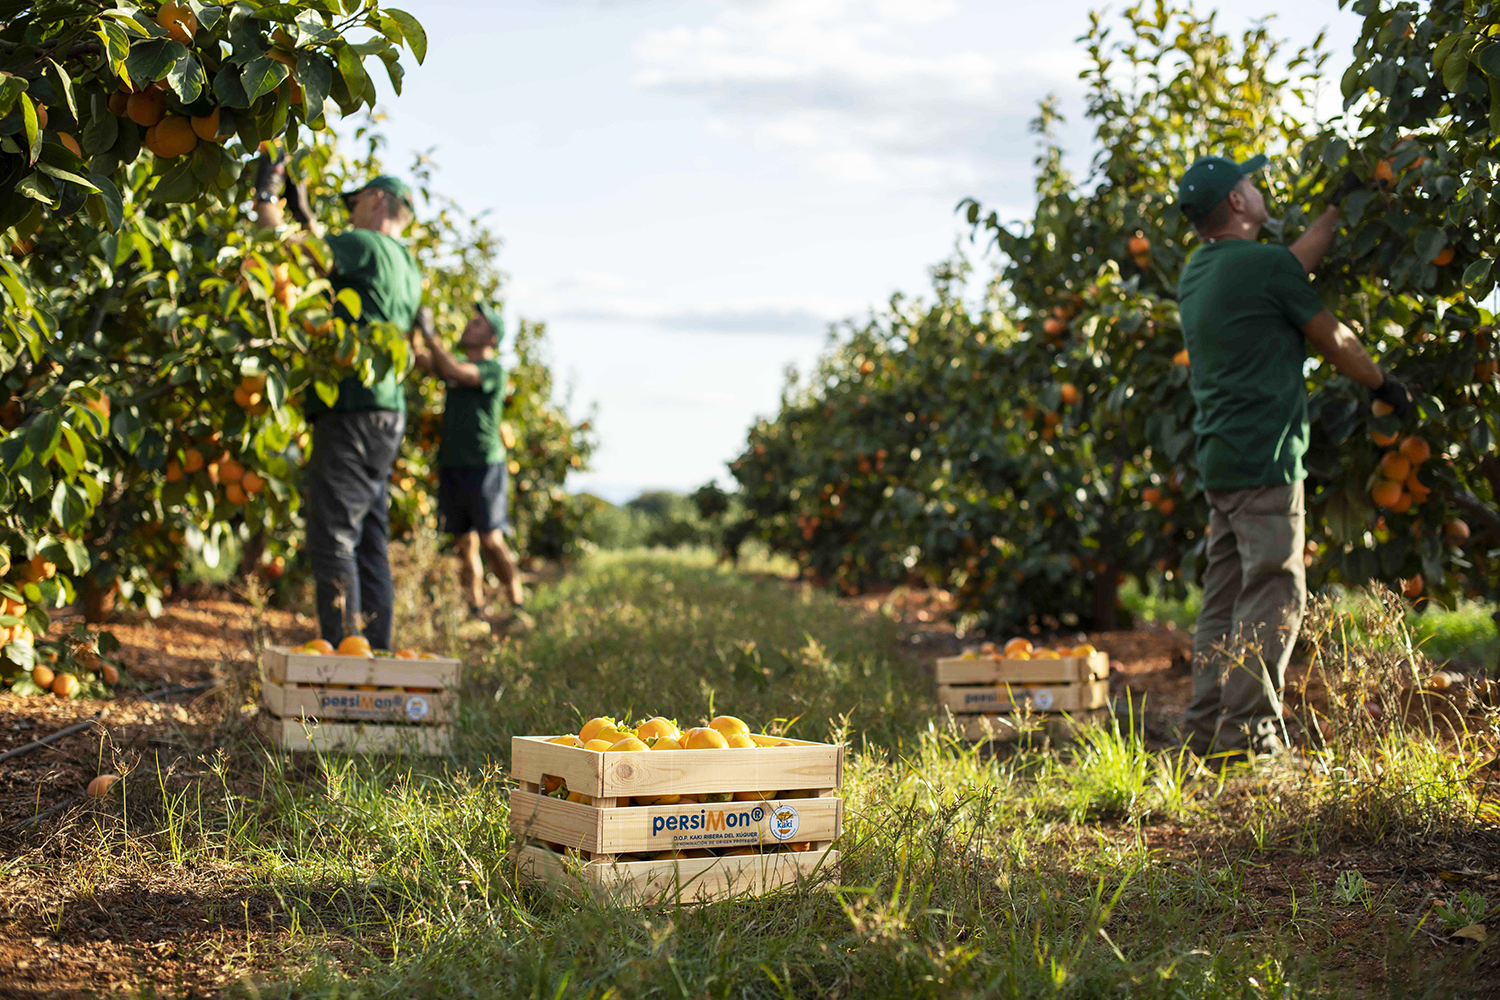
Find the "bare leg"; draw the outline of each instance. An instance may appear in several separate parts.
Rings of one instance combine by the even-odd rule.
[[[478,532],[470,532],[457,537],[455,541],[460,567],[460,580],[461,586],[471,608],[482,608],[483,604],[482,590],[483,570],[480,561],[480,537]]]
[[[495,530],[477,536],[484,550],[487,561],[509,593],[513,606],[521,606],[524,602],[524,592],[514,556],[507,546],[501,531]]]

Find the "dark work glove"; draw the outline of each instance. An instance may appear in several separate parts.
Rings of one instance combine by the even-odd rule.
[[[1334,195],[1333,201],[1335,205],[1341,204],[1345,197],[1357,190],[1364,188],[1366,183],[1352,170],[1344,174]]]
[[[1382,370],[1383,382],[1371,391],[1374,398],[1392,407],[1395,416],[1404,420],[1410,413],[1412,405],[1410,395],[1406,386]]]
[[[418,311],[415,320],[415,328],[427,338],[436,338],[435,327],[433,312],[429,306],[423,305]]]
[[[274,203],[279,200],[285,183],[286,176],[285,159],[283,155],[273,159],[269,154],[263,152],[258,161],[255,188],[255,201]]]
[[[304,184],[300,180],[291,185],[287,193],[287,203],[292,216],[305,227],[311,227],[313,223],[313,216],[309,198]]]

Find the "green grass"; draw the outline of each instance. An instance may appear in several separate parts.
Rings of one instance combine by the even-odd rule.
[[[1440,664],[1451,662],[1471,668],[1493,669],[1500,660],[1500,641],[1494,617],[1496,605],[1463,599],[1452,609],[1429,603],[1420,611],[1414,610],[1407,615],[1407,626],[1427,657]],[[1144,594],[1136,581],[1132,580],[1121,586],[1120,597],[1123,605],[1137,621],[1145,623],[1172,623],[1189,632],[1194,628],[1201,605],[1201,589],[1192,586],[1184,599],[1165,598],[1158,593]],[[1339,597],[1341,607],[1348,608],[1359,599],[1357,595],[1349,594]]]
[[[814,589],[716,567],[706,554],[604,554],[533,601],[539,627],[528,639],[498,643],[470,667],[457,751],[447,760],[258,757],[242,745],[194,774],[126,781],[128,824],[103,812],[53,895],[39,893],[37,924],[87,906],[96,888],[124,875],[170,871],[175,882],[262,887],[274,896],[279,945],[261,947],[254,982],[233,992],[261,997],[1062,997],[1261,998],[1368,996],[1372,966],[1391,996],[1449,995],[1459,959],[1420,952],[1395,899],[1374,896],[1357,924],[1335,896],[1331,864],[1295,883],[1292,895],[1252,891],[1252,878],[1287,862],[1280,846],[1297,835],[1314,854],[1362,829],[1334,807],[1371,794],[1373,768],[1333,782],[1284,776],[1267,795],[1261,778],[1224,780],[1144,747],[1128,723],[1097,730],[1068,755],[1037,748],[997,754],[963,742],[934,718],[928,668],[902,656],[894,624],[882,616],[859,614]],[[757,898],[706,905],[621,908],[566,897],[520,882],[509,862],[507,764],[511,734],[572,732],[587,716],[664,714],[692,723],[716,711],[805,738],[850,740],[842,869],[835,878]],[[1463,777],[1444,771],[1428,754],[1417,763],[1447,783],[1421,795],[1443,797],[1444,835],[1460,839],[1476,826]],[[403,605],[405,635],[443,615],[420,604]],[[50,870],[41,854],[12,860],[0,875]]]

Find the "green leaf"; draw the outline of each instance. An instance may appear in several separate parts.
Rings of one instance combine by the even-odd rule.
[[[1462,33],[1454,33],[1443,38],[1434,48],[1432,60],[1432,67],[1434,75],[1441,75],[1445,62],[1459,41],[1464,37]]]
[[[242,83],[240,70],[232,64],[226,62],[215,75],[213,82],[213,92],[221,105],[236,108],[248,108],[251,102]]]
[[[22,178],[15,186],[14,190],[26,197],[50,206],[54,206],[58,204],[57,192],[51,180],[41,173],[32,173]]]
[[[34,164],[40,155],[41,147],[39,123],[34,104],[29,94],[23,93],[20,97],[23,113],[24,129],[29,149],[28,164]]]
[[[387,8],[384,12],[400,26],[407,45],[417,60],[419,65],[424,62],[428,44],[425,30],[417,19],[405,11],[394,8]]]
[[[36,661],[35,649],[33,643],[11,642],[6,644],[0,652],[7,659],[23,668],[33,667]],[[31,686],[37,693],[42,691],[33,682]]]
[[[287,3],[268,5],[255,11],[252,16],[258,20],[288,23],[294,21],[301,10],[300,5]]]
[[[309,124],[313,124],[325,118],[323,109],[331,89],[333,74],[333,65],[326,57],[319,53],[308,51],[299,53],[297,64],[297,77],[304,93],[304,113]]]
[[[64,68],[52,59],[48,59],[48,69],[47,78],[52,84],[56,92],[62,95],[70,114],[75,120],[79,118],[78,109],[74,93],[72,79]]]
[[[1469,67],[1468,51],[1466,46],[1455,46],[1449,54],[1443,64],[1442,77],[1444,84],[1450,91],[1457,92],[1462,88],[1467,78]]]
[[[362,302],[359,292],[352,288],[343,288],[337,295],[335,301],[345,309],[351,319],[357,321],[362,313]]]
[[[105,113],[93,117],[82,130],[82,146],[86,154],[91,156],[103,153],[111,149],[118,138],[119,120],[113,114]]]
[[[394,52],[382,53],[381,57],[385,66],[394,91],[398,96],[401,95],[404,72],[399,60]]]
[[[153,200],[162,203],[184,203],[196,201],[200,195],[200,186],[193,173],[191,157],[173,164],[164,174],[159,177],[152,192]]]
[[[56,411],[48,411],[37,415],[28,429],[26,437],[26,444],[35,461],[42,463],[49,461],[61,438],[62,424],[60,413]]]
[[[79,185],[92,190],[93,184],[83,176],[70,170],[58,167],[44,160],[37,164],[38,171],[62,181]],[[71,151],[62,151],[72,159]]]
[[[1337,171],[1342,169],[1348,156],[1349,148],[1348,142],[1341,138],[1334,138],[1324,145],[1321,155],[1322,162],[1331,170]]]
[[[1469,435],[1470,446],[1476,455],[1487,455],[1494,447],[1494,435],[1487,421],[1481,418],[1471,429]]]
[[[1477,50],[1473,58],[1474,63],[1490,78],[1500,77],[1500,44],[1490,43]]]
[[[338,73],[349,95],[349,101],[340,105],[346,114],[358,109],[364,102],[364,95],[369,81],[359,56],[350,45],[344,44],[337,48],[337,65]]]
[[[11,112],[17,99],[27,88],[27,83],[23,78],[15,76],[7,76],[0,80],[0,116],[8,116]]]
[[[1489,276],[1493,261],[1487,259],[1473,261],[1465,270],[1462,277],[1462,283],[1467,287],[1473,288]]]
[[[138,88],[162,78],[188,50],[182,44],[167,38],[156,38],[132,46],[124,65],[131,79]]]
[[[247,105],[252,104],[263,95],[271,92],[283,82],[289,74],[287,67],[282,63],[267,56],[262,56],[250,61],[245,67],[241,75],[241,82],[247,96]]]
[[[89,179],[96,189],[95,197],[101,200],[105,208],[111,229],[118,230],[123,222],[123,201],[118,190],[110,179],[100,174],[90,174]]]
[[[1415,241],[1415,250],[1418,260],[1425,262],[1430,262],[1442,251],[1447,244],[1447,235],[1443,230],[1434,228],[1426,228],[1419,232]]]
[[[1363,69],[1356,60],[1345,70],[1340,83],[1342,96],[1347,100],[1352,98],[1362,91]],[[972,206],[977,209],[977,205]]]
[[[117,24],[110,21],[101,21],[96,32],[100,40],[111,69],[119,76],[129,76],[125,64],[130,52],[130,42],[125,30]]]
[[[203,69],[194,55],[190,52],[185,52],[173,65],[166,78],[170,87],[186,105],[197,101],[208,85],[208,81]]]

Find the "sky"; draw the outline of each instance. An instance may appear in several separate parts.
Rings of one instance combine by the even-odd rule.
[[[924,295],[930,268],[969,236],[954,206],[971,195],[1009,219],[1023,218],[1031,204],[1035,139],[1027,130],[1040,98],[1056,93],[1070,122],[1063,139],[1080,168],[1090,155],[1078,74],[1086,56],[1077,41],[1095,4],[1063,0],[1043,4],[978,0],[404,0],[430,36],[425,65],[409,67],[399,99],[380,81],[390,164],[399,168],[413,151],[431,151],[439,169],[434,185],[501,234],[507,320],[546,320],[552,363],[576,417],[593,410],[600,443],[590,469],[570,478],[568,487],[622,502],[649,488],[689,491],[712,479],[730,484],[726,463],[741,451],[750,423],[776,412],[788,365],[805,371],[826,345],[830,324],[867,318],[894,294]],[[1237,31],[1270,14],[1274,33],[1301,45],[1327,28],[1329,90],[1335,90],[1360,20],[1332,2],[1271,1],[1223,8],[1220,27]]]

